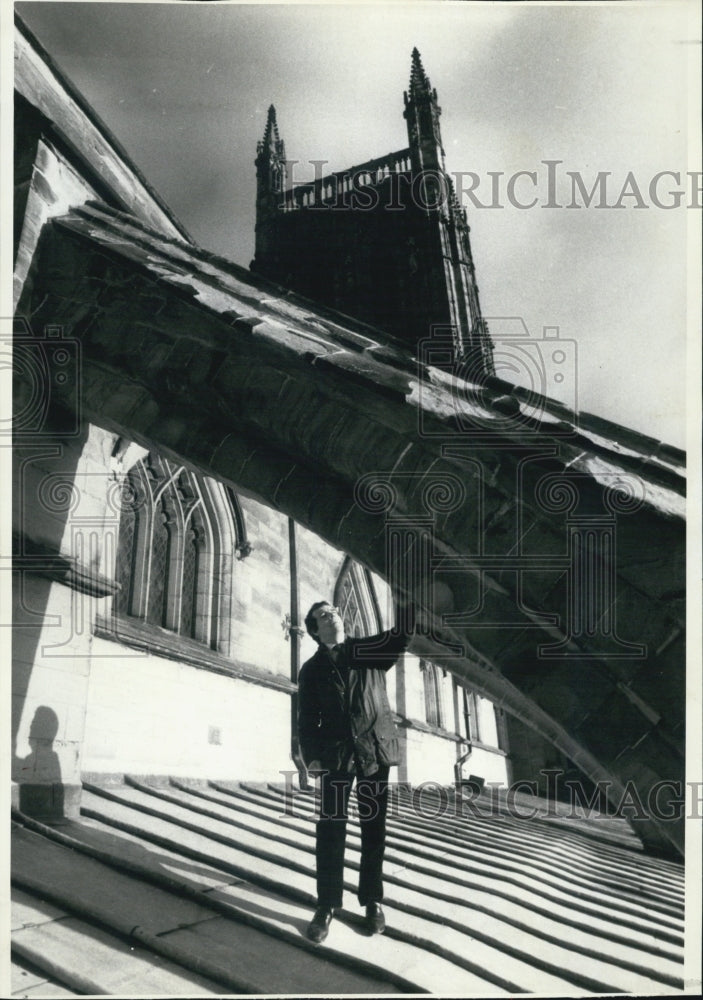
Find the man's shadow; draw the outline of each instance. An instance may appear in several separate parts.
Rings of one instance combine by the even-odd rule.
[[[43,816],[59,819],[64,816],[64,797],[61,770],[58,753],[52,748],[60,727],[58,717],[52,708],[43,704],[36,709],[29,731],[28,740],[31,750],[30,754],[23,758],[15,756],[13,760],[12,776],[19,786],[19,810],[38,817]]]

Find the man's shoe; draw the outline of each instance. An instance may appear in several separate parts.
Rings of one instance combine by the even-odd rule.
[[[380,934],[384,932],[386,926],[384,914],[380,903],[374,902],[366,906],[366,924],[368,931],[372,934]]]
[[[334,909],[329,907],[319,906],[316,910],[312,920],[307,928],[306,935],[308,939],[315,943],[320,943],[325,940],[328,934],[330,924],[334,916]]]

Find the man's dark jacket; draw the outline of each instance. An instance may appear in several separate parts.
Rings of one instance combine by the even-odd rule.
[[[385,675],[408,645],[410,637],[404,633],[387,631],[371,637],[361,638],[347,637],[338,649],[336,664],[324,644],[302,667],[299,675],[298,736],[303,759],[308,764],[317,759],[324,771],[347,771],[355,764],[364,777],[373,774],[380,764],[393,765],[399,762],[399,740],[387,696]]]

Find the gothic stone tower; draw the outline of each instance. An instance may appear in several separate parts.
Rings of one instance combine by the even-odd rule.
[[[407,344],[413,350],[439,326],[451,332],[455,360],[466,365],[465,371],[477,379],[494,373],[491,339],[481,313],[465,209],[460,208],[445,162],[439,122],[441,110],[418,53],[414,48],[409,88],[404,97],[409,146],[338,172],[287,188],[285,149],[279,135],[273,105],[269,110],[265,134],[257,149],[257,200],[256,251],[252,269],[303,295],[379,327]]]

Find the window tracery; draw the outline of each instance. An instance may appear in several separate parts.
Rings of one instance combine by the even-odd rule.
[[[229,652],[229,602],[231,598],[231,576],[235,555],[242,559],[251,549],[246,539],[243,515],[235,493],[214,480],[191,471],[151,452],[132,466],[124,479],[115,575],[120,588],[114,602],[114,610],[118,613],[196,640],[225,653]]]
[[[346,557],[339,574],[334,593],[334,604],[339,608],[347,636],[360,637],[376,634],[382,629],[381,617],[371,575],[368,570],[353,561],[350,557]]]
[[[442,675],[439,667],[432,662],[422,659],[419,664],[422,675],[425,701],[425,714],[427,723],[438,728],[444,728],[444,709],[441,686]]]

